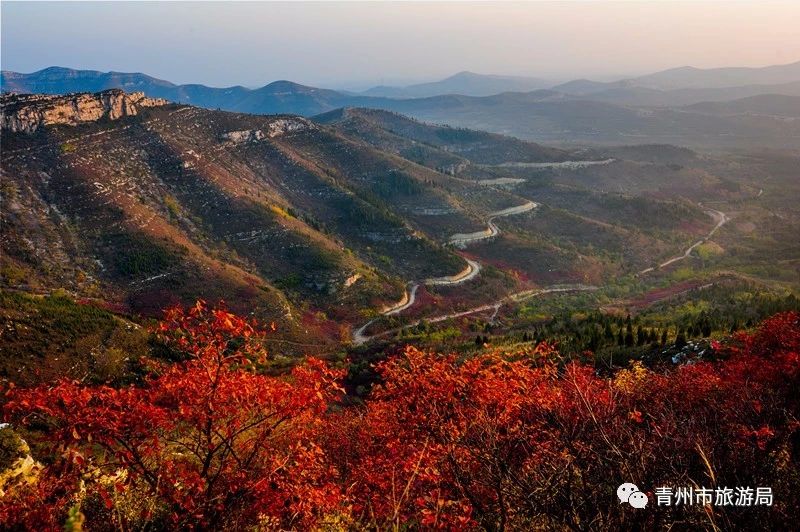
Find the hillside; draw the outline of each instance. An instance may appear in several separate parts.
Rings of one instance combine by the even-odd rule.
[[[3,96],[4,116],[27,117],[22,128],[9,121],[3,134],[2,185],[3,200],[2,277],[5,288],[45,294],[62,286],[74,295],[135,314],[156,315],[170,303],[226,299],[234,309],[281,323],[281,334],[305,351],[326,349],[406,322],[493,307],[518,293],[560,285],[597,286],[652,270],[729,219],[723,206],[705,207],[707,201],[739,203],[762,194],[752,180],[753,160],[734,165],[683,149],[660,145],[573,151],[556,149],[502,135],[429,124],[386,111],[348,108],[318,116],[314,121],[291,115],[268,116],[237,114],[161,102],[126,113],[104,113],[68,102],[126,101],[129,95],[115,91],[90,95],[40,97]],[[727,227],[718,236],[739,250],[733,263],[761,264],[762,243]],[[773,240],[790,257],[792,223],[787,218]],[[764,208],[749,211],[757,223],[773,223]],[[51,112],[65,105],[78,114]],[[791,212],[791,207],[776,205],[772,212]]]
[[[525,202],[513,194],[438,172],[389,151],[381,151],[340,131],[293,116],[268,117],[227,113],[160,102],[158,107],[143,107],[136,113],[106,115],[72,104],[125,95],[114,92],[66,97],[3,97],[3,116],[28,116],[24,127],[8,127],[3,133],[3,264],[5,286],[37,291],[64,286],[79,296],[99,298],[122,305],[133,312],[156,313],[170,302],[225,298],[239,310],[258,310],[262,318],[286,320],[289,334],[339,341],[347,325],[400,298],[406,280],[452,276],[464,268],[465,261],[444,245],[453,233],[480,230],[488,213]],[[484,150],[514,160],[518,153],[505,153],[508,144],[536,151],[538,157],[564,154],[518,141],[484,134]],[[56,114],[58,120],[48,118],[59,105],[78,110],[76,116]]]
[[[726,102],[701,102],[686,107],[689,111],[726,116],[744,114],[779,117],[796,118],[800,117],[800,96],[791,96],[776,94],[763,94]]]
[[[454,164],[468,162],[478,164],[498,164],[506,162],[532,163],[537,162],[560,162],[574,157],[567,151],[549,147],[511,137],[474,130],[460,129],[420,122],[396,113],[372,109],[345,108],[312,117],[316,122],[333,125],[339,129],[370,143],[374,143],[383,150],[390,150],[413,160],[415,155],[433,157],[435,153],[442,160],[449,160]]]

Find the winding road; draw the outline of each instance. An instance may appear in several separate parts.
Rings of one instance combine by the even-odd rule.
[[[671,258],[657,266],[648,268],[638,272],[637,276],[652,272],[663,268],[678,261],[688,258],[694,249],[710,240],[715,233],[726,223],[731,219],[725,212],[707,208],[705,212],[714,219],[717,223],[705,237],[699,240],[686,249],[684,253],[675,257]],[[701,208],[703,204],[698,204]]]
[[[555,285],[547,288],[527,290],[511,294],[491,303],[474,307],[463,311],[448,313],[423,319],[429,323],[434,323],[478,313],[493,310],[492,321],[503,305],[551,293],[598,290],[596,286],[577,284],[573,285]],[[394,305],[384,308],[379,316],[369,321],[353,332],[353,344],[358,345],[364,344],[374,338],[391,335],[405,329],[420,325],[422,319],[407,324],[400,327],[380,332],[372,336],[364,334],[368,327],[384,316],[399,314],[414,305],[420,283],[410,283],[402,299]],[[496,218],[528,212],[538,206],[536,202],[529,201],[524,204],[491,213],[487,219],[487,229],[471,233],[460,233],[452,235],[448,242],[462,249],[473,242],[493,237],[499,234],[500,230],[494,222]],[[704,211],[717,222],[707,235],[690,246],[681,255],[671,258],[657,266],[651,267],[641,271],[636,275],[642,275],[665,267],[678,261],[686,259],[696,248],[709,240],[730,218],[726,213],[706,207]],[[463,271],[453,276],[427,279],[422,283],[432,285],[456,285],[473,279],[481,271],[481,265],[474,260],[466,259],[468,265]],[[702,208],[702,204],[697,204]]]
[[[435,323],[487,311],[493,310],[492,322],[502,306],[509,303],[515,303],[535,297],[551,293],[586,291],[594,291],[600,287],[580,284],[572,285],[556,285],[548,288],[528,290],[511,294],[491,303],[456,312],[448,313],[423,319],[428,323]],[[364,335],[365,329],[379,318],[375,318],[357,330],[353,336],[353,344],[360,345],[375,338],[391,335],[403,330],[417,326],[424,320],[422,319],[369,336]]]
[[[491,213],[487,221],[487,229],[471,233],[460,233],[452,235],[449,242],[457,247],[463,248],[470,243],[481,240],[493,237],[499,234],[499,229],[494,222],[495,219],[500,217],[524,213],[538,207],[537,203],[529,201],[522,205],[505,209]]]
[[[491,213],[487,219],[487,229],[473,233],[454,234],[448,242],[461,248],[466,247],[469,243],[496,236],[500,231],[494,222],[496,218],[529,212],[539,205],[531,200],[523,204]],[[353,332],[352,338],[354,345],[360,345],[377,336],[381,336],[392,332],[388,331],[372,336],[367,336],[365,332],[367,328],[383,316],[396,315],[413,306],[416,300],[416,293],[421,283],[411,282],[400,301],[395,304],[381,310],[380,315],[364,324]],[[425,279],[422,283],[427,285],[440,286],[452,286],[464,283],[475,278],[481,272],[481,264],[474,260],[465,258],[467,265],[462,271],[452,276]],[[513,295],[496,302],[453,314],[449,314],[432,318],[426,321],[435,322],[492,309],[499,310],[500,306]],[[420,322],[418,321],[402,328],[412,327]]]

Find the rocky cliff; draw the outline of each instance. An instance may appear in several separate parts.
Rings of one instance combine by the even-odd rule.
[[[0,97],[0,128],[14,132],[32,133],[41,127],[49,125],[76,125],[80,123],[95,121],[102,118],[113,120],[138,114],[139,109],[168,104],[167,100],[146,97],[143,92],[126,93],[118,88],[96,93],[79,93],[64,95],[49,95],[5,94]]]

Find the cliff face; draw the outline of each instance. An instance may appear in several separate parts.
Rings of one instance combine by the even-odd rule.
[[[96,93],[80,93],[64,95],[30,95],[8,94],[0,96],[0,128],[14,132],[32,133],[41,127],[49,125],[75,125],[104,118],[115,120],[122,117],[136,115],[141,108],[168,104],[167,100],[145,97],[143,92],[126,93],[118,88]]]

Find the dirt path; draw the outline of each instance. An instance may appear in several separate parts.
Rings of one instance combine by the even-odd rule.
[[[413,305],[416,300],[416,294],[419,284],[413,283],[404,293],[403,298],[397,303],[391,306],[385,308],[381,311],[381,315],[387,316],[399,313]]]
[[[683,254],[672,258],[654,267],[647,268],[637,273],[637,275],[641,275],[661,269],[669,265],[684,259],[688,258],[694,249],[710,240],[715,233],[726,223],[731,219],[725,213],[713,209],[707,208],[705,212],[714,219],[717,223],[705,237],[699,240],[686,249]]]
[[[465,258],[467,265],[464,270],[453,276],[448,276],[437,278],[430,278],[425,280],[423,283],[436,286],[457,285],[469,281],[476,277],[480,272],[482,267],[481,264],[473,260]]]

